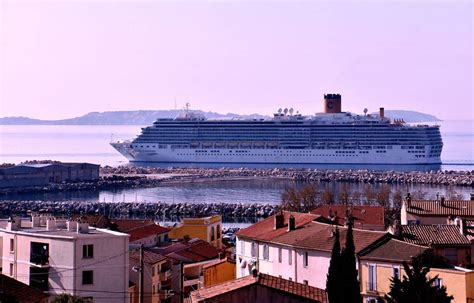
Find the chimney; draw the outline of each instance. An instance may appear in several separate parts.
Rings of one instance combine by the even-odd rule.
[[[445,196],[441,197],[440,201],[440,205],[444,207],[445,205],[445,197],[443,197]]]
[[[36,214],[32,214],[32,227],[39,227],[40,225],[40,216]]]
[[[460,232],[460,233],[464,235],[465,228],[464,226],[464,222],[461,217],[456,217],[454,220],[454,224],[459,228]]]
[[[76,221],[72,221],[68,220],[67,222],[66,220],[66,227],[68,231],[76,231],[77,229],[77,223]]]
[[[288,231],[291,231],[296,229],[296,224],[295,219],[291,214],[288,219]]]
[[[394,222],[390,229],[390,233],[392,233],[395,237],[399,237],[401,234],[401,225],[399,220],[394,220]]]
[[[384,119],[384,107],[380,107],[379,114],[381,119]]]
[[[54,219],[54,218],[51,217],[46,220],[46,230],[54,230],[56,227],[56,223]]]
[[[88,223],[77,223],[77,233],[85,234],[89,233],[89,227]]]
[[[405,199],[406,199],[407,205],[409,207],[411,207],[411,203],[412,199],[411,198],[411,194],[408,192]]]
[[[283,227],[284,227],[284,216],[282,211],[279,211],[279,212],[275,214],[274,219],[274,228],[275,230],[280,228]]]
[[[21,218],[16,216],[13,216],[12,218],[11,216],[7,222],[7,224],[6,229],[12,231],[17,231],[21,229]]]

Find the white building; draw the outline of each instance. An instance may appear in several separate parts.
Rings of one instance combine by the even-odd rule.
[[[249,275],[254,267],[260,272],[316,287],[325,289],[327,276],[334,239],[335,226],[315,221],[321,217],[313,214],[284,212],[261,221],[237,233],[236,254],[237,261],[236,272],[237,278]],[[354,229],[354,242],[357,253],[369,245],[389,236],[384,232]],[[347,228],[338,225],[340,236],[341,247],[345,245],[345,241]]]
[[[34,216],[29,220],[17,218],[6,221],[0,221],[0,253],[2,273],[26,284],[44,290],[52,296],[58,294],[67,293],[87,299],[91,302],[127,302],[129,278],[128,267],[129,262],[128,243],[129,235],[108,230],[91,228],[87,224],[41,216]]]

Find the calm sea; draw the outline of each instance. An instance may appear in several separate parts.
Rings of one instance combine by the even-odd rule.
[[[88,162],[114,166],[129,164],[126,160],[108,144],[113,139],[133,139],[140,131],[141,126],[0,126],[0,163],[19,163],[26,160],[34,160],[49,159],[74,162]],[[174,185],[163,185],[155,188],[88,191],[65,192],[50,194],[46,194],[2,196],[0,200],[8,199],[19,200],[94,201],[118,202],[127,201],[154,202],[158,201],[169,202],[208,203],[220,202],[229,203],[278,203],[285,188],[293,184],[287,181],[261,180],[246,181],[193,183]],[[441,169],[446,170],[474,170],[474,121],[442,121],[441,128],[444,144]],[[442,194],[453,190],[468,198],[471,189],[466,187],[429,186],[423,185],[408,185],[400,186],[392,185],[392,191],[399,189],[404,192],[409,191],[413,192],[420,191],[427,192],[432,198],[438,191]],[[320,190],[330,185],[336,193],[340,184],[328,184],[322,183],[317,185]],[[362,193],[364,185],[351,184],[351,191],[358,191]],[[400,170],[400,166],[379,167],[378,169]],[[338,167],[320,165],[321,168],[342,168]],[[420,167],[409,167],[405,170],[418,170]],[[358,166],[348,168],[367,168]],[[166,168],[172,164],[164,164]]]

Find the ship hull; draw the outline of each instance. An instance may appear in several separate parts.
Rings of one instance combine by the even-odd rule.
[[[331,149],[223,149],[216,148],[202,149],[143,148],[134,148],[128,143],[112,143],[112,146],[116,149],[131,162],[189,163],[244,163],[267,164],[387,164],[396,165],[401,164],[405,165],[410,164],[418,165],[423,164],[441,164],[440,157],[429,157],[429,146],[415,154],[411,151],[402,149],[401,146],[393,146],[389,149],[381,150],[353,150]]]

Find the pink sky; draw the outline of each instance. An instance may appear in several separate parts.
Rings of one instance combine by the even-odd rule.
[[[444,119],[473,119],[473,5],[471,1],[354,1],[256,2],[223,1],[217,2],[175,1],[52,1],[0,0],[0,116],[26,116],[44,119],[57,119],[78,116],[91,111],[150,109],[174,109],[176,99],[179,108],[189,101],[194,109],[223,112],[271,114],[280,107],[292,107],[307,114],[321,111],[323,93],[342,93],[344,110],[360,113],[366,107],[373,112],[379,108],[415,110],[433,114]]]

